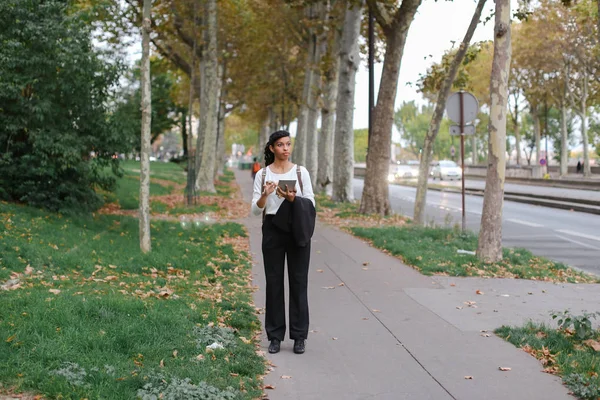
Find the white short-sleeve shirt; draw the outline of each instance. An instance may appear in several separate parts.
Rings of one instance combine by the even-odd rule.
[[[314,193],[309,173],[305,167],[300,166],[301,177],[303,185],[304,192],[301,190],[297,174],[297,168],[294,164],[291,169],[285,173],[279,174],[272,172],[270,168],[266,167],[266,173],[265,182],[270,181],[277,182],[280,180],[296,180],[296,196],[307,198],[315,205]],[[262,182],[263,168],[255,174],[252,206],[251,210],[254,215],[260,215],[264,209],[257,206],[257,202],[260,198],[263,191]],[[266,206],[266,214],[275,214],[285,199],[277,197],[275,190],[267,199]]]

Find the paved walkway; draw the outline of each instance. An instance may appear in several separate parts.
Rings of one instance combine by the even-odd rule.
[[[266,392],[272,400],[284,400],[436,399],[572,399],[558,377],[540,372],[543,368],[536,359],[492,334],[488,337],[480,331],[490,331],[504,324],[521,324],[530,318],[541,321],[550,321],[549,311],[570,308],[574,313],[598,308],[600,285],[559,285],[540,282],[498,279],[427,277],[356,238],[323,224],[318,224],[313,240],[311,267],[309,275],[309,299],[311,314],[311,327],[305,355],[294,355],[291,340],[283,341],[281,353],[273,355],[267,353],[268,342],[263,332],[262,348],[273,365],[273,370],[265,379],[265,384],[276,387]],[[245,221],[250,234],[251,250],[254,258],[253,283],[258,289],[255,294],[256,307],[264,307],[264,274],[262,265],[260,217],[250,217]],[[235,171],[245,199],[250,202],[252,185],[248,171]],[[464,305],[466,301],[475,301],[477,308]],[[502,372],[498,367],[510,367],[512,371]],[[481,290],[485,294],[477,295],[475,290]]]

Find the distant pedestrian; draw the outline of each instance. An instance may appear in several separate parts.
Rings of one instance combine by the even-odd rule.
[[[256,175],[261,168],[261,166],[259,162],[257,157],[255,157],[253,161],[254,161],[252,165],[252,179],[254,180]]]
[[[262,237],[262,249],[266,279],[265,328],[270,345],[268,349],[269,353],[278,353],[280,349],[280,342],[284,340],[286,329],[284,285],[284,265],[287,257],[289,285],[289,337],[294,340],[293,351],[297,354],[304,354],[309,325],[308,297],[307,292],[311,242],[316,216],[314,195],[309,173],[306,168],[293,164],[289,159],[291,152],[291,141],[289,131],[277,131],[271,134],[265,149],[265,167],[258,172],[254,182],[252,209],[254,215],[263,215]],[[279,181],[287,180],[294,187],[279,186]]]
[[[578,162],[576,166],[576,173],[578,174],[582,172],[582,164],[580,160],[578,160]]]

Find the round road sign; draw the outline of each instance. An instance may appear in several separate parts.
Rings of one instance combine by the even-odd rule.
[[[466,92],[462,92],[463,102],[463,123],[466,124],[472,121],[476,118],[479,107],[478,106],[478,101],[473,94]],[[446,103],[446,109],[449,119],[458,124],[460,124],[460,98],[461,92],[456,92],[450,95]]]

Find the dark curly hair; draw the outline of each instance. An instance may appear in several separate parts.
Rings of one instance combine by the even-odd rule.
[[[278,130],[280,131],[273,132],[270,136],[268,141],[265,147],[264,152],[265,167],[273,163],[275,157],[274,153],[270,150],[270,146],[274,144],[278,139],[285,137],[290,137],[290,132],[283,130]]]

